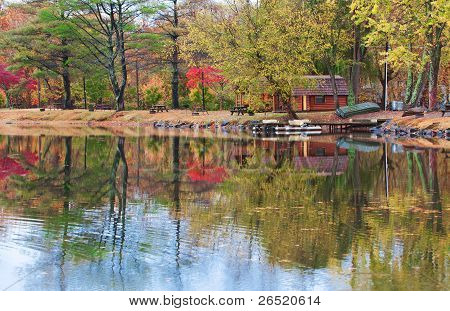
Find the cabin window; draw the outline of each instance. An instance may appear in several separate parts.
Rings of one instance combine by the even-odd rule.
[[[315,151],[315,155],[318,156],[325,156],[326,154],[326,149],[324,148],[317,148]]]
[[[318,104],[324,104],[325,102],[325,96],[321,95],[322,96],[316,96],[315,99],[315,103]]]

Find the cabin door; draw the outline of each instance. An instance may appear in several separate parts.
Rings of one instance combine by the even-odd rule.
[[[307,98],[305,94],[303,97],[302,108],[302,110],[305,111],[307,110]]]

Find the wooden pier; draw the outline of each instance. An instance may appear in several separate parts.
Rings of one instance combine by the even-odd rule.
[[[384,119],[374,119],[372,120],[351,120],[344,122],[311,122],[311,124],[318,125],[324,129],[328,129],[328,133],[339,133],[350,132],[355,129],[362,129],[374,127],[382,124],[388,120]]]
[[[352,132],[357,129],[361,130],[365,130],[368,132],[370,128],[375,127],[382,124],[388,120],[384,119],[362,119],[352,120],[350,119],[345,121],[331,122],[311,121],[305,122],[305,125],[314,126],[319,126],[322,128],[322,132],[329,133],[347,133]],[[257,124],[252,128],[253,132],[266,135],[272,135],[277,132],[285,132],[276,128],[293,126],[286,122],[281,123],[277,121],[276,122],[263,124]],[[285,133],[291,133],[293,132],[287,131]]]

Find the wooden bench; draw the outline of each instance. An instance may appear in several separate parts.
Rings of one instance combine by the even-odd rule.
[[[169,111],[166,105],[153,105],[150,109],[150,113],[165,112],[163,111],[169,112]]]
[[[209,112],[201,107],[196,107],[198,106],[192,108],[192,114],[193,116],[197,115],[201,115],[199,114],[202,113],[202,112],[208,114],[208,113]]]
[[[445,114],[445,113],[450,112],[450,104],[445,104],[444,105],[443,104],[441,109],[442,115],[443,118]]]
[[[243,115],[248,112],[248,106],[236,106],[230,110],[232,116],[235,113],[237,113],[238,117],[239,115]]]
[[[49,103],[46,107],[47,109],[52,110],[61,110],[65,107],[63,107],[63,103],[61,102],[53,102]]]
[[[64,98],[58,98],[60,99],[53,100],[49,100],[48,104],[44,106],[46,108],[50,110],[57,110],[70,109],[74,109],[75,101],[74,99],[71,99],[70,104],[70,108],[65,108],[64,105]]]
[[[113,110],[112,106],[108,104],[96,104],[95,106],[95,110]]]

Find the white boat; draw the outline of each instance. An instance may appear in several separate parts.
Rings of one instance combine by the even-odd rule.
[[[304,119],[300,120],[289,120],[288,122],[290,126],[302,126],[306,124],[310,124],[311,122],[311,121],[307,119]]]
[[[280,122],[277,120],[262,120],[262,124],[266,125],[277,124]]]
[[[278,132],[302,132],[306,131],[311,132],[320,132],[322,131],[322,127],[317,125],[309,125],[305,124],[301,126],[279,126],[275,127],[275,131]]]
[[[321,131],[276,131],[275,134],[278,135],[313,135],[320,135],[321,133]]]

